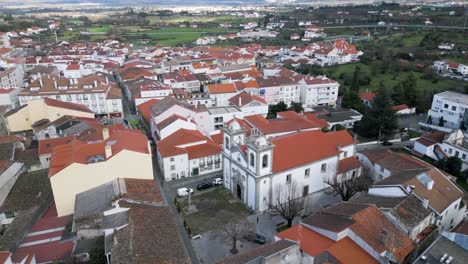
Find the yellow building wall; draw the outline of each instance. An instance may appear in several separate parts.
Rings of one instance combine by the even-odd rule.
[[[61,117],[65,115],[90,118],[95,118],[94,113],[90,113],[55,107],[46,105],[43,99],[29,101],[27,106],[16,113],[12,115],[7,118],[8,126],[11,132],[16,132],[28,130],[32,129],[31,125],[36,122],[42,119],[48,119],[52,122]]]
[[[27,107],[26,107],[7,117],[6,116],[6,120],[7,126],[10,132],[17,132],[21,131],[30,130],[31,128],[31,124],[29,111]]]
[[[58,215],[59,216],[69,215],[74,213],[75,203],[75,199],[77,194],[91,189],[111,181],[118,178],[153,179],[152,159],[150,154],[141,153],[125,150],[123,150],[107,161],[90,164],[81,164],[75,163],[69,166],[50,178],[52,188]]]

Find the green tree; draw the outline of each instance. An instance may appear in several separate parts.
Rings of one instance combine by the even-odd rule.
[[[289,106],[289,110],[296,111],[294,112],[300,113],[304,111],[302,104],[299,102],[292,102],[290,108]]]
[[[342,107],[346,108],[350,108],[354,109],[358,111],[361,111],[362,107],[362,103],[358,93],[356,91],[349,89],[347,90],[346,90],[343,96],[342,103]]]
[[[462,164],[462,160],[460,158],[456,157],[448,157],[445,163],[445,170],[452,175],[456,177],[460,177],[461,175]]]
[[[359,133],[365,137],[372,137],[374,138],[380,136],[382,138],[390,138],[394,135],[396,130],[398,127],[398,122],[397,117],[395,113],[390,106],[392,106],[390,97],[389,93],[385,87],[381,87],[377,92],[377,94],[373,102],[373,106],[367,110],[362,119],[360,125]]]
[[[104,253],[104,249],[102,248],[93,248],[90,253],[90,262],[88,263],[95,264],[103,264],[107,263],[106,257]]]
[[[354,91],[359,92],[359,84],[360,72],[360,68],[359,66],[355,66],[354,72],[353,74],[353,78],[351,84],[350,89]]]
[[[275,105],[270,105],[269,107],[269,111],[267,115],[267,118],[276,118],[277,113],[280,112],[286,111],[288,109],[286,104],[282,101],[281,101]]]
[[[415,74],[411,72],[403,83],[403,87],[404,103],[411,107],[416,106],[418,98],[417,81]]]

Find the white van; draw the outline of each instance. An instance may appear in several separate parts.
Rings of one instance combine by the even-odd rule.
[[[177,196],[180,197],[184,197],[189,195],[189,193],[193,193],[193,189],[192,188],[188,188],[185,187],[177,189]]]

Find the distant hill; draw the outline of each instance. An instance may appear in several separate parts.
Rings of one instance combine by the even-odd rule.
[[[84,4],[88,3],[93,4],[102,4],[108,6],[142,6],[146,5],[155,6],[159,5],[170,6],[190,6],[227,5],[232,6],[258,4],[263,4],[267,2],[264,0],[196,0],[192,1],[182,0],[137,0],[139,1],[131,0],[92,0],[88,1],[84,0],[24,0],[19,2],[12,0],[0,0],[0,4],[17,5],[22,5],[59,4]]]

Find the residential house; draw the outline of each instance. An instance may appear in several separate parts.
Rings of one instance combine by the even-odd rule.
[[[448,132],[440,131],[434,131],[432,132],[428,132],[424,134],[419,138],[415,141],[413,149],[415,153],[429,157],[435,160],[445,159],[446,155],[440,144],[442,144]]]
[[[104,74],[94,74],[82,78],[74,79],[49,77],[45,76],[32,82],[29,87],[22,90],[18,95],[21,105],[27,104],[32,100],[44,98],[51,98],[65,102],[69,102],[82,105],[88,107],[99,117],[114,118],[122,118],[123,111],[122,100],[122,94],[116,83],[110,81],[108,75]]]
[[[342,202],[326,208],[303,219],[301,223],[281,232],[276,235],[277,240],[283,239],[299,242],[302,253],[302,263],[359,263],[404,263],[414,248],[412,240],[386,217],[375,205],[368,205]]]
[[[359,95],[362,103],[367,106],[372,106],[374,99],[376,95],[376,93],[372,92],[363,92],[365,93],[360,93]]]
[[[222,127],[228,122],[234,119],[234,118],[238,118],[242,119],[244,117],[244,113],[237,107],[233,105],[229,105],[231,106],[213,107],[209,107],[208,110],[209,116],[208,125],[209,131],[219,130]]]
[[[91,189],[114,179],[119,178],[153,179],[152,157],[148,140],[140,131],[124,129],[114,125],[107,130],[103,130],[103,141],[85,142],[75,140],[68,144],[55,147],[52,151],[50,163],[49,176],[55,200],[55,205],[57,210],[58,216],[62,216],[72,214],[74,210],[76,194]]]
[[[232,97],[228,100],[230,104],[235,106],[241,110],[244,116],[259,115],[266,117],[268,112],[268,105],[264,99],[254,95],[252,95],[244,91]]]
[[[197,126],[197,130],[203,133],[207,133],[210,131],[209,120],[209,113],[207,108],[203,105],[192,105],[185,102],[180,101],[172,97],[167,97],[154,104],[151,108],[150,112],[151,120],[150,124],[151,130],[151,134],[157,137],[158,133],[156,132],[157,128],[157,124],[170,117],[174,115],[177,115],[190,120],[194,122]]]
[[[18,100],[17,96],[20,91],[20,89],[18,88],[0,88],[0,105],[14,107],[18,104]]]
[[[373,168],[372,174],[376,179],[380,179],[369,190],[369,194],[373,194],[391,197],[405,197],[411,194],[418,198],[425,208],[430,208],[434,213],[434,217],[431,224],[435,224],[440,230],[450,230],[463,220],[466,211],[466,207],[462,201],[464,194],[455,183],[451,181],[450,177],[431,165],[410,155],[395,152],[388,150],[370,150],[357,154],[358,158],[365,164]]]
[[[24,86],[23,74],[23,70],[19,67],[14,67],[10,68],[6,68],[8,69],[0,68],[0,87],[3,88],[19,88]]]
[[[347,129],[352,128],[362,119],[363,115],[357,111],[353,109],[342,108],[332,107],[322,106],[324,107],[315,107],[310,111],[305,113],[305,116],[310,120],[317,122],[321,122],[328,125],[324,126],[326,127],[333,128],[334,126],[341,125]]]
[[[444,127],[455,129],[459,128],[464,129],[466,123],[468,118],[468,95],[454,92],[450,91],[446,91],[434,95],[431,107],[428,112],[428,123],[431,119],[433,125],[438,125],[442,122]]]
[[[190,177],[194,177],[207,174],[222,173],[222,163],[221,154],[222,150],[220,146],[207,137],[195,130],[179,129],[171,135],[157,142],[157,153],[158,161],[163,172],[166,181]]]
[[[293,102],[300,102],[300,91],[301,85],[297,82],[289,78],[285,77],[271,77],[267,78],[263,77],[257,77],[256,80],[259,86],[257,95],[262,98],[264,98],[268,105],[276,104],[282,101],[289,106]]]
[[[18,132],[33,129],[34,123],[44,120],[54,121],[65,115],[88,118],[94,118],[94,113],[89,108],[84,105],[60,101],[48,98],[33,100],[17,108],[11,110],[4,115],[7,127],[10,132]]]
[[[229,105],[229,99],[236,95],[237,93],[238,92],[234,83],[216,83],[214,84],[210,84],[206,87],[206,91],[209,95],[211,100],[212,100],[214,106],[220,107]]]
[[[298,81],[301,86],[300,91],[300,100],[304,107],[309,107],[327,105],[335,106],[338,96],[339,83],[324,76],[319,76],[315,77],[307,76]]]

